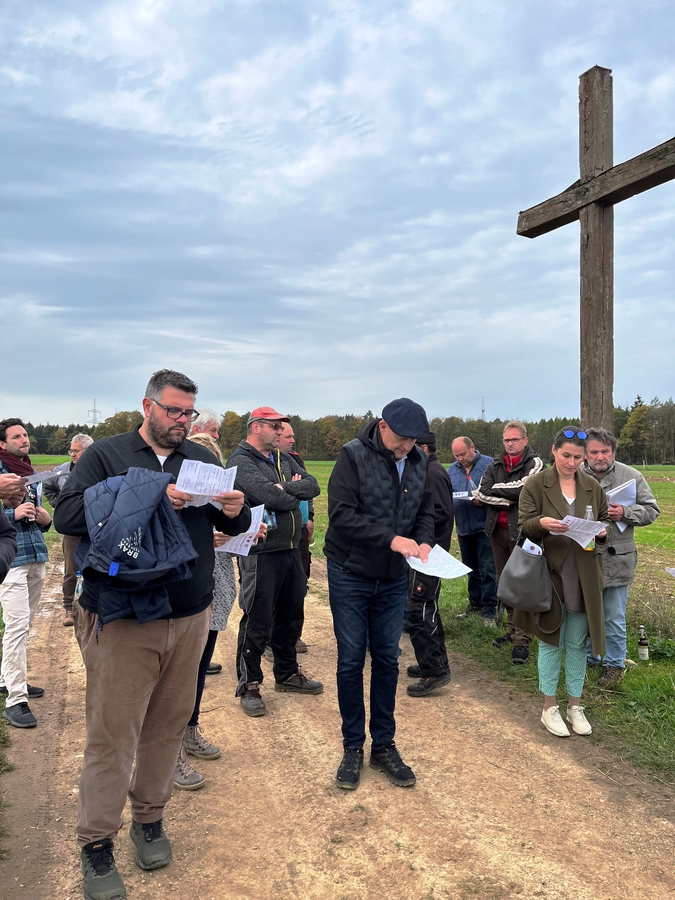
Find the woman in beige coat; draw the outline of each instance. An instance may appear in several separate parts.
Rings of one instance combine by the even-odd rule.
[[[514,621],[519,627],[536,635],[541,641],[538,654],[539,686],[545,698],[541,721],[550,733],[566,738],[570,733],[560,713],[556,698],[564,648],[568,703],[566,719],[576,734],[589,735],[592,731],[580,703],[586,668],[586,643],[589,633],[594,654],[604,653],[605,643],[603,601],[603,569],[598,547],[589,552],[565,535],[569,528],[562,521],[568,514],[583,519],[588,506],[592,507],[594,520],[609,523],[606,495],[598,482],[579,471],[584,455],[586,433],[574,426],[559,431],[552,448],[553,466],[526,481],[519,500],[519,526],[525,536],[534,541],[542,542],[551,573],[554,589],[552,609],[535,619],[534,614],[516,611]],[[608,533],[604,529],[595,537],[598,545],[606,541]]]

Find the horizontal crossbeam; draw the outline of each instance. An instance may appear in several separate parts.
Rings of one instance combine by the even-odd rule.
[[[579,219],[580,210],[593,203],[612,205],[666,182],[675,178],[675,137],[582,183],[578,181],[558,195],[518,214],[517,235],[533,238]]]

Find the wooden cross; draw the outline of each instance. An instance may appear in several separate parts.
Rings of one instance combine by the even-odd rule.
[[[675,178],[675,137],[619,165],[613,166],[613,114],[611,70],[595,66],[580,76],[579,99],[579,145],[580,179],[560,194],[519,214],[517,229],[519,235],[534,238],[578,219],[580,223],[580,361],[581,427],[602,426],[613,432],[613,388],[614,366],[613,315],[613,208],[614,204]]]

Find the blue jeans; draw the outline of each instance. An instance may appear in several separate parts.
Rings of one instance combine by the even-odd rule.
[[[392,743],[395,733],[394,710],[399,668],[398,663],[399,645],[408,593],[408,574],[389,581],[372,580],[353,575],[348,570],[329,559],[327,565],[330,602],[338,651],[337,677],[338,699],[342,722],[343,745],[345,749],[361,749],[366,740],[363,676],[367,644],[371,657],[370,716],[369,726],[373,748],[379,750]]]
[[[603,601],[605,622],[606,644],[606,650],[603,661],[603,666],[621,668],[625,667],[624,661],[627,653],[626,646],[626,611],[628,596],[628,585],[613,587],[603,589]],[[601,657],[593,657],[589,639],[587,646],[587,660],[593,664],[599,664]]]
[[[468,577],[468,589],[470,606],[480,612],[483,617],[495,618],[498,603],[496,574],[491,540],[483,531],[469,535],[457,535],[462,562],[472,570]]]

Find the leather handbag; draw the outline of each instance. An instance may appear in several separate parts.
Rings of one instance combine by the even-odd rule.
[[[552,608],[553,586],[547,560],[542,547],[542,555],[528,554],[517,542],[500,576],[497,589],[497,597],[506,606],[526,612],[540,614],[548,611]]]

